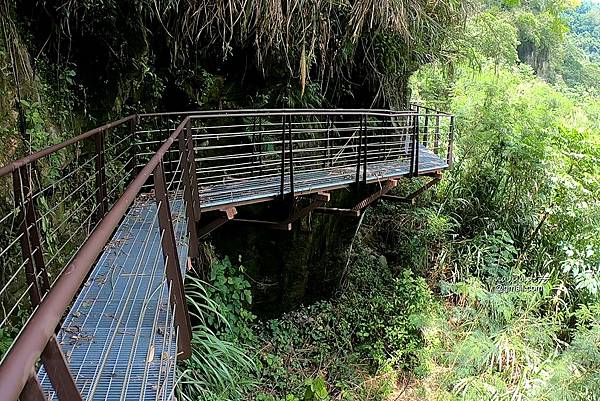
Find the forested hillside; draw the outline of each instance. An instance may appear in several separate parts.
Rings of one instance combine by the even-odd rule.
[[[220,109],[250,107],[384,107],[405,109],[411,101],[456,115],[455,160],[439,184],[410,204],[380,201],[363,215],[351,244],[338,258],[346,262],[336,291],[274,318],[253,304],[257,293],[271,286],[253,275],[244,256],[254,248],[223,252],[216,241],[202,243],[203,261],[209,265],[210,277],[186,277],[188,304],[195,323],[192,358],[180,363],[176,400],[324,401],[329,400],[474,400],[600,401],[600,3],[583,0],[524,0],[242,1],[74,1],[0,0],[0,163],[60,141],[109,118],[136,112],[181,109]],[[404,196],[421,185],[421,178],[402,180],[392,193]],[[0,332],[2,352],[18,331]],[[54,160],[45,168],[58,175],[63,160]],[[2,190],[2,208],[12,208],[6,191]]]

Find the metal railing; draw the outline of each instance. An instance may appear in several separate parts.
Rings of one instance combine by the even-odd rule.
[[[373,110],[272,110],[237,110],[133,115],[95,129],[0,168],[0,181],[14,204],[0,220],[0,227],[9,227],[2,236],[0,255],[5,271],[0,297],[2,304],[0,331],[14,333],[23,327],[0,364],[0,395],[9,400],[16,400],[24,389],[30,395],[41,391],[35,368],[41,359],[60,400],[81,398],[55,336],[55,331],[92,268],[139,193],[149,192],[156,203],[166,278],[172,287],[171,300],[176,307],[175,322],[179,328],[178,343],[183,356],[189,355],[191,330],[184,297],[170,205],[176,197],[184,202],[190,257],[196,257],[198,249],[196,226],[201,210],[211,210],[229,202],[250,203],[280,196],[296,196],[326,188],[378,181],[393,167],[392,175],[414,176],[445,168],[452,163],[454,116],[428,109],[405,111]],[[434,156],[440,162],[430,166],[422,158]],[[27,310],[33,311],[28,317],[22,313]]]
[[[191,116],[197,174],[203,210],[211,210],[225,204],[236,203],[236,198],[245,198],[244,202],[263,201],[266,193],[276,196],[287,195],[299,195],[336,181],[346,185],[350,182],[364,183],[374,181],[386,168],[403,162],[406,175],[413,176],[430,172],[440,168],[440,163],[427,163],[431,161],[445,161],[449,166],[452,156],[453,116],[427,109],[424,113],[413,111],[365,110],[287,110],[274,109],[174,114],[155,114],[141,115],[136,137],[137,157],[137,168],[141,168],[159,144],[164,134],[161,124],[172,125],[176,119],[187,115]],[[174,148],[166,154],[167,175],[175,174],[173,167],[178,157]],[[437,158],[423,159],[423,155]]]
[[[126,172],[133,168],[132,147],[134,116],[130,116],[87,132],[62,143],[32,154],[0,168],[0,187],[7,203],[0,207],[0,226],[2,233],[0,240],[0,264],[3,268],[0,274],[0,329],[4,337],[11,337],[25,317],[22,312],[37,305],[61,270],[72,257],[96,224],[120,195],[123,188],[130,176]],[[0,349],[0,355],[6,350]]]

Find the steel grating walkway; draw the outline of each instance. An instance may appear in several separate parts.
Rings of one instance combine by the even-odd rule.
[[[131,400],[172,401],[176,380],[177,338],[170,299],[170,290],[167,284],[155,199],[149,195],[139,195],[103,252],[66,318],[57,337],[84,400]],[[230,205],[270,200],[280,195],[280,177],[265,177],[200,188],[200,198],[203,211]],[[316,171],[295,173],[294,188],[296,194],[308,193],[345,187],[355,182],[356,169],[352,167],[334,167]],[[170,196],[176,199],[171,205],[180,265],[184,277],[187,264],[188,245],[185,205],[181,196]],[[367,183],[408,175],[410,168],[409,160],[396,160],[368,164]],[[419,154],[419,170],[420,174],[447,168],[447,163],[432,152],[421,146]],[[49,400],[57,400],[43,366],[38,373]],[[284,192],[290,192],[289,176],[285,177]]]
[[[229,178],[227,183],[200,187],[200,198],[203,210],[217,209],[224,206],[256,202],[274,199],[280,195],[281,176],[274,176],[234,180]],[[356,167],[327,167],[319,170],[307,172],[299,171],[294,173],[294,192],[299,195],[344,187],[354,183],[356,179]],[[378,162],[369,162],[367,170],[367,183],[378,182],[385,179],[396,178],[408,175],[410,170],[410,160],[393,160]],[[419,144],[419,173],[422,174],[448,168],[447,162],[434,153],[423,146]],[[291,193],[289,174],[285,174],[284,193]]]
[[[177,349],[177,336],[173,321],[173,309],[169,300],[170,292],[164,273],[165,269],[158,224],[156,203],[153,197],[140,195],[136,200],[105,249],[65,320],[57,337],[70,366],[73,375],[84,400],[159,400],[170,401],[173,397]],[[179,198],[171,203],[181,269],[186,270],[188,245],[184,202]],[[40,380],[51,401],[57,399],[43,367],[39,373]]]

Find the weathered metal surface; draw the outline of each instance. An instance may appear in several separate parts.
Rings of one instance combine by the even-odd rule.
[[[200,188],[200,198],[203,211],[215,210],[231,204],[235,205],[268,201],[275,198],[281,194],[281,187],[283,187],[283,195],[291,193],[289,175],[285,175],[283,184],[280,177],[273,177],[239,180],[233,180],[227,183],[208,186]],[[307,172],[298,172],[294,173],[295,195],[302,195],[341,188],[349,186],[356,182],[356,167],[343,167],[341,168],[331,168]],[[366,173],[366,183],[374,183],[404,176],[410,174],[411,164],[408,160],[393,160],[379,163],[373,162],[369,164]],[[420,146],[419,151],[420,155],[418,171],[420,175],[448,168],[448,164],[428,149]]]
[[[78,387],[86,400],[168,400],[172,390],[177,356],[177,338],[170,299],[170,289],[165,278],[165,266],[162,253],[161,236],[155,199],[149,196],[139,198],[127,214],[117,232],[108,244],[65,320],[58,335],[58,339],[67,358]],[[172,203],[175,236],[178,246],[178,256],[183,276],[187,258],[187,246],[184,202],[180,198]],[[51,401],[57,399],[43,367],[38,375]]]

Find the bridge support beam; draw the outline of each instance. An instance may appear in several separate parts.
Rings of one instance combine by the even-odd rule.
[[[310,196],[314,200],[307,206],[294,212],[284,223],[290,224],[304,217],[319,207],[321,207],[328,202],[331,198],[330,194],[325,192],[320,192]]]
[[[441,173],[438,173],[433,176],[433,178],[424,185],[416,190],[405,197],[393,195],[383,195],[382,199],[390,201],[394,201],[412,204],[415,204],[416,198],[429,189],[441,181],[442,177]]]
[[[360,211],[346,208],[333,208],[319,207],[314,210],[315,213],[326,214],[331,215],[335,215],[347,217],[359,217],[360,215]]]
[[[220,210],[218,212],[219,216],[215,218],[205,225],[198,229],[198,238],[201,239],[209,235],[211,232],[220,227],[229,221],[231,221],[237,213],[236,207],[231,207],[226,209]]]
[[[384,195],[397,185],[397,180],[386,180],[381,186],[379,190],[364,199],[351,209],[357,211],[361,211]]]
[[[255,219],[242,219],[236,218],[231,221],[235,223],[252,224],[262,225],[272,229],[278,230],[289,231],[292,229],[292,223],[306,216],[329,201],[331,197],[329,193],[323,192],[313,194],[309,195],[312,200],[308,205],[295,211],[286,219],[278,222],[276,221],[261,220]]]
[[[347,208],[333,208],[317,207],[314,211],[317,213],[336,215],[355,218],[360,216],[363,210],[383,196],[397,185],[397,180],[386,180],[381,186],[379,190],[365,198],[353,207],[349,209]]]
[[[165,271],[167,279],[171,287],[171,302],[175,307],[175,321],[178,328],[178,349],[180,359],[185,359],[191,356],[191,343],[192,329],[184,292],[183,279],[178,257],[176,240],[174,231],[171,211],[168,196],[166,180],[165,178],[162,158],[154,171],[154,180],[155,193],[158,210],[158,216],[159,224],[162,240],[162,249],[165,262]]]

